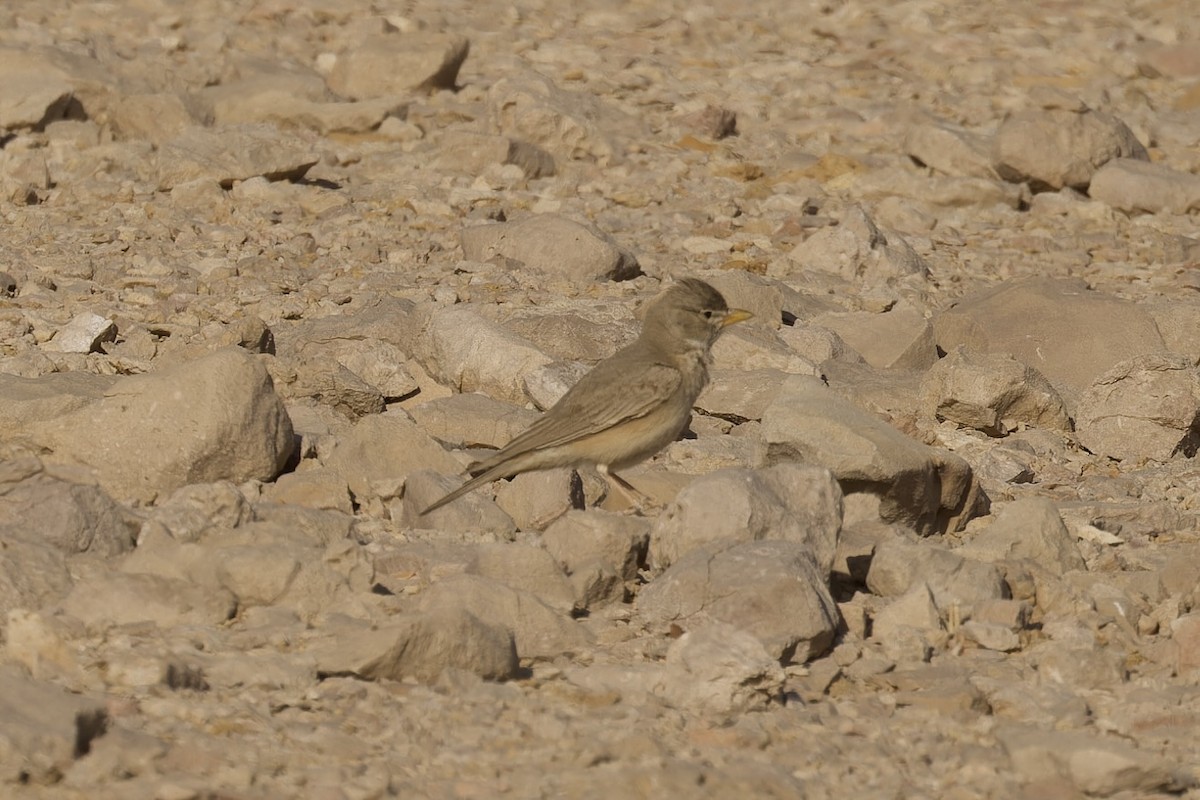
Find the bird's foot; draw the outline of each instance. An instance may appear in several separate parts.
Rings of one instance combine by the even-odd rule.
[[[635,503],[617,512],[627,516],[656,517],[667,507],[650,499],[642,503]]]
[[[610,484],[621,490],[631,505],[620,512],[629,515],[647,516],[656,515],[665,509],[665,505],[659,503],[638,489],[619,475],[605,467],[601,466],[597,468],[601,475],[610,480]]]

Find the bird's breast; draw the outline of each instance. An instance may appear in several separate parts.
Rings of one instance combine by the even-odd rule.
[[[678,366],[681,376],[680,393],[689,398],[689,409],[709,381],[708,366],[710,362],[710,357],[707,348],[699,348],[695,350],[687,352]]]

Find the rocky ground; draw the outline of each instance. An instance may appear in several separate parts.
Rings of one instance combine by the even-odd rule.
[[[43,798],[715,797],[1038,798],[1200,796],[1200,221],[1200,15],[1180,1],[1009,2],[520,3],[293,0],[105,3],[11,0],[0,7],[0,212],[0,795]],[[679,275],[704,277],[756,318],[727,332],[686,436],[627,477],[660,504],[639,516],[596,475],[548,472],[496,483],[424,518],[416,511],[454,486],[473,456],[506,443],[592,364],[636,336],[639,304]]]

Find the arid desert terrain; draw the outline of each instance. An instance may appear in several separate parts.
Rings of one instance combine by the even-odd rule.
[[[0,20],[0,797],[93,800],[472,798],[1200,799],[1200,13],[1180,0],[624,2],[402,2],[398,0],[7,0]],[[624,476],[651,500],[638,511],[594,471],[548,470],[493,483],[425,516],[419,510],[460,484],[465,467],[517,436],[593,365],[636,338],[647,299],[684,276],[704,279],[755,318],[728,330],[714,348],[710,380],[682,437]]]

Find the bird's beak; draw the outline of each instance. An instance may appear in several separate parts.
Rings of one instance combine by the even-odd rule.
[[[754,315],[750,312],[742,309],[730,309],[720,323],[720,328],[723,329],[735,324],[751,319]]]

